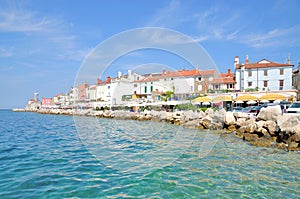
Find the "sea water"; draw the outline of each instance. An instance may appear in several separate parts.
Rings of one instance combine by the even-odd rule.
[[[165,123],[106,119],[52,115],[43,115],[35,113],[13,112],[9,110],[0,110],[0,198],[298,198],[300,194],[300,154],[293,152],[287,152],[272,148],[254,147],[230,134],[222,134],[210,131],[191,130]]]

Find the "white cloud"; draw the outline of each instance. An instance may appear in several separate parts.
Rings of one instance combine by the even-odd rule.
[[[61,21],[58,20],[53,18],[40,17],[35,13],[31,11],[20,9],[22,8],[13,8],[9,9],[2,9],[0,13],[0,31],[5,32],[41,32],[54,30],[53,29],[58,26],[61,25]]]
[[[299,45],[300,43],[300,39],[298,35],[300,34],[300,25],[296,25],[288,28],[277,28],[264,33],[257,34],[253,34],[245,35],[241,41],[246,44],[252,47],[257,48],[265,47],[278,46],[286,46]]]
[[[172,0],[167,6],[163,8],[158,11],[147,25],[147,26],[151,26],[170,27],[168,28],[178,25],[178,23],[183,19],[179,17],[179,16],[181,12],[181,4],[179,0]]]
[[[21,44],[15,43],[16,46],[18,46],[16,54],[18,56],[27,57],[39,55],[52,57],[57,59],[82,61],[87,53],[87,50],[83,50],[78,47],[77,41],[78,37],[71,33],[71,24],[55,16],[47,15],[46,17],[44,13],[40,13],[27,9],[21,2],[17,5],[10,5],[5,8],[4,7],[0,8],[0,34],[15,32],[16,33],[23,33],[23,35],[17,38],[27,38]],[[0,48],[0,57],[13,55],[8,50],[4,50],[4,48]],[[26,50],[22,49],[22,46],[26,46]],[[12,44],[6,43],[7,46]]]

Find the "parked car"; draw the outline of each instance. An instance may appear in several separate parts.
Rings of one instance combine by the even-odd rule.
[[[244,107],[233,107],[233,112],[242,112],[243,108]]]
[[[286,112],[289,113],[300,113],[300,102],[294,102],[287,110]]]
[[[252,108],[251,106],[249,113],[253,114],[251,115],[257,116],[260,111],[260,109],[263,107],[261,106],[253,106]]]

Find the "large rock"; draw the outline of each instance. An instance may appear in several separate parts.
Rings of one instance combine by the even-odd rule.
[[[234,112],[233,115],[237,118],[235,119],[244,118],[249,118],[249,115],[247,113],[241,112]]]
[[[238,118],[236,121],[236,126],[238,127],[242,127],[246,125],[246,118]]]
[[[277,106],[269,106],[265,108],[261,108],[261,109],[258,115],[257,114],[257,119],[260,120],[268,121],[267,120],[277,121],[277,118],[282,115],[282,113],[280,105],[275,105]]]
[[[212,121],[212,118],[208,115],[206,116],[200,120],[200,124],[206,129],[210,129]]]
[[[199,119],[195,119],[197,120],[188,121],[184,124],[183,125],[184,127],[196,129],[203,129],[203,127],[204,126],[200,125],[200,120]]]
[[[236,120],[233,114],[233,112],[226,112],[224,118],[224,123],[229,126],[229,125],[233,125],[236,124]]]
[[[205,114],[211,117],[213,117],[214,113],[214,110],[210,108],[208,108],[205,112]]]
[[[269,121],[265,121],[263,125],[264,128],[266,128],[271,136],[275,136],[276,135],[277,127],[276,129],[277,125],[276,122],[271,120],[267,120]]]
[[[292,114],[285,114],[278,117],[277,122],[278,125],[281,131],[289,132],[294,133],[300,134],[300,115]]]

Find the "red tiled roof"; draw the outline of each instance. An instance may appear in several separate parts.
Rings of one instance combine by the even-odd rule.
[[[162,76],[169,77],[181,77],[179,76],[185,77],[201,75],[214,75],[216,71],[214,70],[198,70],[196,69],[188,70],[182,69],[184,70],[172,71],[168,71],[162,74]]]
[[[226,84],[229,83],[235,83],[234,77],[234,73],[229,73],[231,74],[226,73],[223,73],[219,74],[219,77],[214,78],[212,81],[213,84],[220,83]]]
[[[235,67],[238,69],[239,69],[244,65],[245,67],[245,69],[262,68],[279,67],[286,67],[295,66],[291,64],[285,64],[274,62],[269,61],[265,59],[262,60],[258,61],[258,62],[245,64],[239,64]]]
[[[100,80],[102,79],[97,79],[97,83],[98,85],[103,84],[107,84],[111,82],[111,77],[108,76],[106,80],[104,81]]]
[[[162,73],[156,74],[150,74],[141,80],[134,81],[137,82],[150,82],[157,81],[160,79],[175,77],[185,77],[202,76],[213,75],[217,72],[214,70],[198,70],[196,69],[188,70],[182,69],[184,70],[170,71],[163,71]]]

